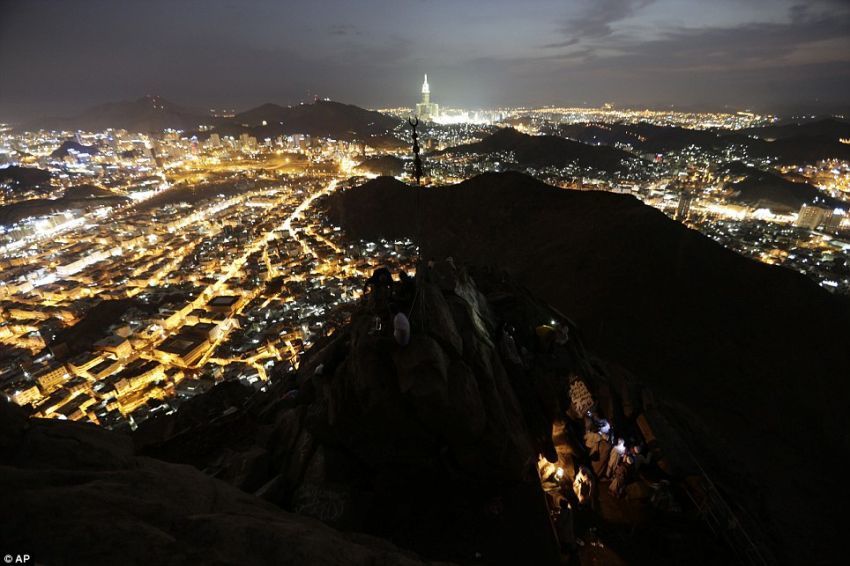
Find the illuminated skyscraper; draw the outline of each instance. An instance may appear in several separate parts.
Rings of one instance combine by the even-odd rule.
[[[422,105],[426,105],[430,103],[430,89],[427,78],[427,73],[424,76],[424,82],[422,88]]]
[[[436,118],[439,114],[439,105],[430,101],[430,88],[426,73],[421,91],[422,97],[421,102],[416,105],[416,114],[421,120],[428,121]]]

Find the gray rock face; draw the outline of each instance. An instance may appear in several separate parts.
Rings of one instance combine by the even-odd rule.
[[[420,319],[421,326],[433,339],[438,341],[453,357],[461,355],[463,347],[462,340],[456,328],[452,313],[447,302],[439,288],[434,284],[420,284],[420,302],[413,306],[415,313]]]
[[[447,389],[447,360],[442,349],[435,340],[425,335],[415,335],[407,347],[394,352],[393,357],[398,377],[398,383],[401,393],[413,397],[433,397],[436,403],[440,403],[439,397],[444,397]]]

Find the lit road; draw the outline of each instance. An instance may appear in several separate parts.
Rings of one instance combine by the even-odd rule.
[[[323,189],[315,193],[303,201],[287,219],[282,224],[280,228],[285,231],[288,231],[291,237],[295,240],[299,242],[303,250],[314,257],[318,257],[314,250],[310,248],[306,241],[298,237],[298,231],[292,227],[292,222],[311,206],[314,200],[320,197],[331,194],[337,188],[338,180],[333,180]]]
[[[268,262],[267,250],[269,242],[275,240],[277,232],[286,232],[301,246],[304,252],[318,258],[305,239],[300,236],[300,232],[291,224],[310,208],[316,199],[332,193],[336,190],[338,182],[334,179],[322,189],[305,198],[282,223],[269,229],[251,242],[240,256],[236,259],[211,283],[203,290],[193,302],[192,309],[202,308],[210,298],[224,287],[227,280],[238,274],[251,256],[258,252],[262,252],[265,262]],[[223,333],[208,350],[193,366],[199,367],[209,362],[224,366],[234,363],[241,363],[253,366],[263,381],[267,379],[265,369],[257,360],[275,357],[276,351],[259,354],[246,358],[219,358],[214,356],[215,351],[226,338],[227,333]],[[231,329],[230,319],[237,315],[261,292],[261,288],[256,288],[241,304],[224,323],[227,329]],[[173,330],[175,334],[180,331],[180,326]]]

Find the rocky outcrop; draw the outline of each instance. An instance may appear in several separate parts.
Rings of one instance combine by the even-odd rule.
[[[689,447],[724,492],[769,532],[779,552],[791,563],[834,561],[843,557],[842,510],[832,503],[844,484],[839,474],[823,473],[810,482],[812,470],[839,470],[850,443],[847,406],[850,401],[850,381],[845,377],[850,363],[850,311],[846,297],[832,295],[798,273],[746,259],[628,196],[599,191],[571,191],[548,186],[522,174],[484,174],[454,186],[418,189],[391,179],[377,179],[327,198],[329,218],[351,237],[365,240],[415,238],[425,257],[453,256],[458,262],[498,266],[540,298],[575,320],[589,349],[602,358],[617,362],[660,395],[657,407],[667,420],[688,431]],[[806,489],[788,489],[802,482]]]
[[[553,452],[543,424],[532,433],[524,409],[496,345],[498,318],[468,273],[446,261],[419,272],[414,289],[398,290],[382,300],[376,292],[354,314],[347,327],[319,341],[308,354],[298,372],[273,384],[268,394],[225,418],[226,424],[211,423],[184,431],[155,443],[144,425],[136,439],[147,454],[176,462],[190,463],[284,508],[319,519],[338,528],[371,533],[433,559],[511,563],[529,560],[540,564],[557,562],[558,553],[535,468],[538,452]],[[405,348],[393,341],[389,301],[395,302],[410,318],[413,338]],[[216,450],[207,450],[210,436],[222,441]],[[154,425],[159,431],[174,431],[182,427]]]
[[[27,420],[17,408],[4,401],[0,403],[0,535],[3,553],[30,555],[37,564],[69,564],[327,564],[410,565],[422,563],[415,556],[401,551],[387,542],[363,535],[346,536],[309,517],[292,514],[189,467],[136,456],[131,438],[86,424],[59,421]]]
[[[191,464],[272,504],[347,531],[370,533],[432,560],[493,564],[557,564],[562,559],[536,467],[540,453],[564,468],[571,479],[579,466],[596,466],[582,445],[584,415],[571,410],[570,381],[579,374],[588,385],[599,409],[623,435],[644,436],[658,464],[653,476],[629,484],[629,511],[604,497],[583,512],[580,535],[605,531],[606,540],[619,541],[627,558],[706,565],[729,556],[722,540],[714,539],[685,495],[688,512],[661,516],[649,501],[653,483],[663,479],[679,490],[704,483],[672,425],[660,417],[651,394],[626,371],[588,355],[572,323],[498,271],[457,268],[451,260],[420,266],[413,286],[371,293],[354,309],[350,323],[314,344],[295,374],[275,376],[268,392],[248,399],[242,406],[206,423],[177,415],[164,417],[166,424],[146,422],[134,438],[144,453],[168,461]],[[535,329],[555,318],[569,329],[569,341],[552,349],[540,342]],[[410,316],[411,341],[400,347],[392,337],[391,303]],[[197,398],[191,414],[221,414],[221,399],[233,396],[213,393]],[[616,563],[614,554],[588,545],[580,560],[599,563]],[[516,345],[506,346],[504,328],[511,328]]]

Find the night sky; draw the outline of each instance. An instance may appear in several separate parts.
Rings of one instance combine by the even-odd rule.
[[[850,105],[850,0],[309,0],[0,0],[0,118],[10,121],[38,115],[71,114],[98,103],[158,94],[186,106],[247,108],[265,102],[294,103],[317,95],[369,107],[412,105],[417,100],[423,73],[429,73],[433,100],[445,105],[481,107],[551,104],[675,105],[681,108],[749,108],[768,111],[831,110]]]

